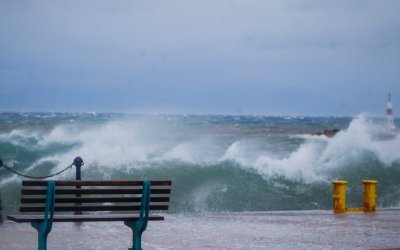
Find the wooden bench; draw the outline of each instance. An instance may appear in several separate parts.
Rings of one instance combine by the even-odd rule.
[[[9,215],[7,218],[18,223],[30,223],[38,232],[38,249],[43,250],[47,249],[47,236],[51,230],[53,222],[78,222],[121,221],[133,230],[132,250],[141,249],[141,238],[142,234],[146,228],[148,220],[152,220],[156,221],[163,220],[164,216],[149,214],[153,211],[168,210],[169,197],[171,192],[171,180],[133,181],[126,180],[92,181],[88,180],[78,181],[74,181],[58,180],[54,181],[32,180],[23,180],[21,192],[22,196],[20,210],[24,214],[16,215]]]

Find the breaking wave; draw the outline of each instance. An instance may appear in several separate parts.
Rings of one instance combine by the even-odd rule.
[[[316,209],[330,209],[332,205],[331,195],[332,191],[331,182],[334,178],[348,180],[348,206],[359,206],[362,196],[362,179],[378,179],[378,204],[382,207],[400,207],[400,152],[400,136],[388,141],[375,141],[369,132],[375,124],[362,115],[355,118],[313,118],[295,117],[291,119],[276,117],[194,116],[111,116],[98,114],[91,116],[76,115],[72,118],[64,114],[49,116],[50,121],[36,125],[45,118],[36,116],[25,118],[29,121],[23,124],[15,117],[9,118],[9,122],[20,124],[14,128],[0,130],[0,151],[4,163],[18,171],[37,176],[45,175],[59,171],[71,163],[76,156],[81,156],[85,163],[82,170],[84,179],[173,179],[172,212],[246,211]],[[20,178],[2,169],[0,183],[5,213],[17,210]],[[332,138],[310,134],[322,125],[340,126],[340,131]],[[60,179],[74,179],[75,172],[71,169],[56,177]]]

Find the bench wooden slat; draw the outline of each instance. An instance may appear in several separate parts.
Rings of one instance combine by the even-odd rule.
[[[145,181],[131,181],[127,180],[121,181],[55,181],[31,180],[24,180],[22,183],[20,212],[25,213],[20,215],[11,215],[7,216],[8,219],[19,223],[41,223],[39,224],[32,224],[38,231],[38,249],[47,249],[47,235],[51,230],[52,222],[77,222],[124,221],[124,224],[133,230],[133,245],[131,249],[141,249],[141,236],[147,225],[147,220],[164,220],[163,216],[148,214],[154,211],[168,210],[171,191],[171,181],[167,180]],[[44,214],[50,214],[50,218],[44,218]],[[142,223],[133,223],[140,219]]]
[[[56,186],[136,186],[140,187],[143,185],[143,181],[133,181],[121,180],[105,181],[99,180],[97,181],[89,180],[71,181],[55,180]],[[45,186],[47,185],[47,181],[41,180],[23,180],[22,183],[23,186]],[[152,180],[151,183],[152,186],[171,186],[172,181],[170,180]]]
[[[103,214],[99,215],[72,215],[74,216],[68,215],[54,215],[54,222],[88,222],[109,221],[127,221],[132,220],[134,221],[138,219],[138,215],[132,214]],[[20,223],[35,222],[39,222],[43,221],[43,215],[10,215],[6,217],[12,221]],[[163,216],[150,215],[147,219],[154,221],[158,221],[165,220]]]
[[[57,203],[104,203],[108,202],[113,203],[123,202],[126,203],[137,203],[141,202],[141,197],[78,197],[58,198],[56,196],[55,201]],[[45,198],[21,198],[21,203],[40,203],[44,204],[45,202]],[[150,197],[150,202],[169,202],[171,198],[167,197]]]
[[[124,206],[118,205],[120,206],[110,205],[89,206],[81,205],[74,205],[72,206],[55,206],[54,211],[58,212],[77,211],[133,211],[135,212],[140,211],[140,205],[133,206],[131,205]],[[20,206],[20,212],[42,212],[46,211],[44,207],[26,207],[22,206],[21,208]],[[168,205],[150,205],[150,210],[168,210]]]
[[[64,195],[71,194],[75,195],[82,194],[100,194],[98,195],[107,194],[142,194],[142,190],[140,189],[56,189],[55,194],[58,195]],[[21,192],[22,195],[46,195],[47,190],[43,189],[22,189]],[[152,194],[170,194],[172,190],[168,189],[154,189],[152,188],[150,192]]]

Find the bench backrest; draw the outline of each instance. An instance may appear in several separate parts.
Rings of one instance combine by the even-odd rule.
[[[109,211],[115,213],[139,213],[141,204],[143,181],[116,180],[104,181],[95,181],[87,180],[75,181],[57,180],[55,183],[55,212],[86,212]],[[46,201],[47,180],[23,180],[21,194],[22,194],[20,212],[43,212]],[[149,210],[168,210],[171,190],[171,180],[156,180],[151,182],[150,199]]]

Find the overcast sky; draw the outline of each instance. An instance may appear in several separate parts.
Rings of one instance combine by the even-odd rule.
[[[385,114],[387,93],[392,92],[395,116],[400,114],[400,0],[348,0],[344,1],[306,0],[116,0],[70,0],[58,1],[0,0],[0,111],[56,111],[184,113],[290,115],[356,115],[360,113]]]

